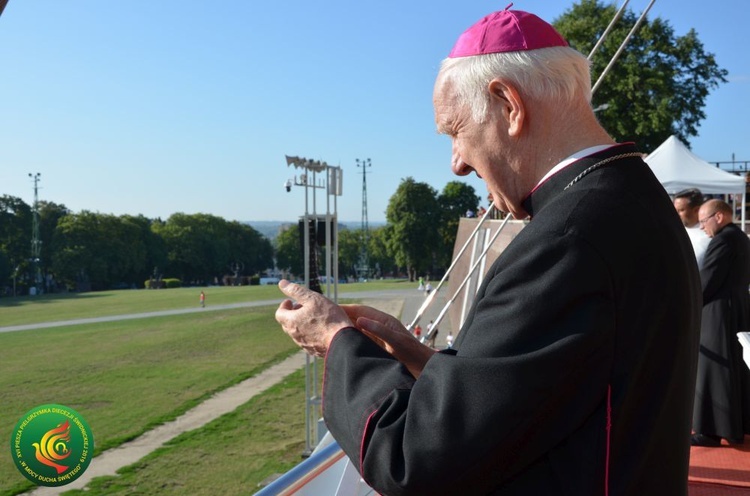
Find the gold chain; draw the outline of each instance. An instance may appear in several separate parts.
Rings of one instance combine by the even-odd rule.
[[[613,156],[602,160],[594,164],[586,169],[573,179],[563,190],[566,190],[588,174],[605,165],[611,162],[618,160],[622,158],[631,157],[641,157],[644,155],[640,152],[630,152]]]

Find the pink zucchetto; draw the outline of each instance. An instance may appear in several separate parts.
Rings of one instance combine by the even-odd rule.
[[[450,58],[455,58],[487,54],[529,50],[562,46],[568,46],[567,41],[548,23],[533,14],[516,10],[507,10],[512,4],[505,9],[488,15],[472,26],[460,36],[449,55]]]

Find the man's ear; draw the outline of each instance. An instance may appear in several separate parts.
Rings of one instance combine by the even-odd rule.
[[[519,93],[514,86],[505,80],[499,79],[495,79],[489,82],[490,106],[498,106],[504,119],[505,119],[508,125],[508,136],[515,137],[519,136],[523,127],[525,120],[525,105]]]

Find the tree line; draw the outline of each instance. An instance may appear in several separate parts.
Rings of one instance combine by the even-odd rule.
[[[38,205],[40,256],[38,260],[31,259],[33,208],[18,198],[6,195],[0,197],[0,287],[6,295],[15,291],[20,294],[33,287],[46,291],[91,290],[144,286],[145,281],[165,277],[176,278],[186,284],[207,284],[230,272],[230,265],[241,266],[247,274],[257,273],[273,266],[273,248],[271,242],[248,225],[207,214],[173,214],[166,221],[131,215],[118,216],[87,211],[73,213],[63,205],[42,201]]]
[[[38,260],[31,259],[33,208],[18,197],[3,195],[0,199],[0,294],[26,294],[32,286],[46,292],[101,290],[117,288],[139,288],[165,278],[173,278],[190,285],[227,284],[227,278],[238,275],[259,277],[275,267],[290,277],[302,278],[304,270],[300,232],[296,224],[291,224],[278,235],[275,244],[249,225],[204,213],[191,214],[175,213],[165,220],[148,218],[142,215],[116,215],[82,211],[75,214],[63,205],[41,200],[37,206],[40,255]],[[429,185],[406,178],[389,201],[386,226],[368,232],[366,247],[374,276],[437,275],[450,263],[459,217],[468,210],[476,210],[480,200],[472,187],[456,181],[448,184],[440,194]],[[364,237],[362,231],[342,229],[339,233],[339,274],[343,277],[356,277]]]

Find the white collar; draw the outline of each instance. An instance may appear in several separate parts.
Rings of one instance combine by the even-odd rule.
[[[574,162],[578,160],[618,145],[609,145],[598,145],[581,150],[571,155],[559,163],[547,172],[537,184],[532,191],[537,188],[550,177]]]

